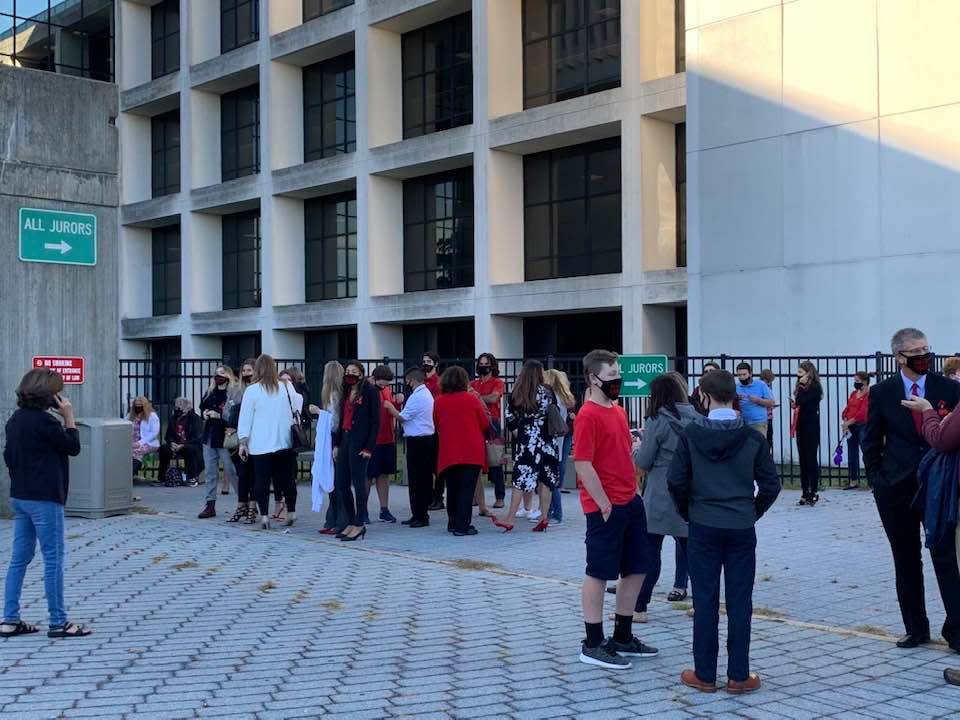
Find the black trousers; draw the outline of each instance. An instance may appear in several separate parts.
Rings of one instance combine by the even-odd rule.
[[[433,465],[434,469],[433,480],[433,494],[432,498],[433,502],[443,504],[444,500],[444,494],[445,484],[439,473],[435,473],[438,460],[439,442],[438,436],[435,433],[433,437],[434,445],[434,452]]]
[[[168,444],[162,444],[158,450],[159,462],[158,478],[163,481],[173,457],[179,457],[183,459],[187,479],[195,479],[200,475],[204,468],[202,452],[202,446],[185,445],[175,454]]]
[[[662,567],[661,554],[665,536],[648,532],[647,537],[652,554],[650,570],[646,573],[642,587],[637,599],[635,607],[635,612],[646,612],[655,587],[659,579]],[[684,537],[676,537],[675,542],[686,555],[688,539]]]
[[[749,674],[749,652],[751,635],[752,598],[756,565],[756,536],[754,527],[743,529],[722,529],[698,525],[691,522],[689,526],[688,551],[688,563],[695,609],[693,633],[693,650],[696,674],[700,680],[710,683],[715,682],[717,673],[720,582],[721,570],[724,578],[725,598],[728,627],[727,649],[728,653],[727,675],[730,680],[745,681]]]
[[[238,502],[242,504],[254,500],[254,475],[252,459],[249,458],[245,461],[240,459],[239,453],[233,453],[232,458],[237,474],[238,482]]]
[[[858,425],[851,425],[849,429],[850,436],[847,441],[848,451],[848,475],[850,484],[859,484],[860,476],[860,447],[862,430],[864,426]]]
[[[926,612],[921,539],[921,514],[910,507],[916,489],[915,483],[908,480],[892,487],[880,486],[874,488],[874,497],[893,555],[896,578],[896,592],[906,633],[913,635],[926,635],[930,630]],[[960,570],[958,570],[955,543],[951,540],[930,551],[946,616],[941,634],[953,649],[960,648]]]
[[[273,453],[252,456],[254,475],[254,493],[261,516],[269,514],[269,503],[271,482],[282,487],[286,487],[289,481],[287,476],[291,473],[292,467],[290,459],[291,454],[289,450],[281,450]]]
[[[425,436],[409,437],[405,438],[406,447],[407,479],[412,521],[429,522],[428,508],[431,502],[433,491],[433,477],[436,466],[436,436]]]
[[[474,495],[481,469],[480,465],[454,465],[445,469],[440,475],[446,485],[447,499],[448,530],[458,532],[466,532],[471,525],[473,501]]]
[[[804,497],[810,497],[818,493],[819,489],[820,469],[818,453],[819,445],[819,428],[799,428],[796,436],[799,458],[802,493]]]
[[[367,502],[367,473],[368,459],[359,454],[363,447],[360,441],[352,437],[350,431],[345,431],[338,449],[334,483],[335,495],[338,506],[336,517],[339,523],[338,530],[342,531],[345,527],[357,525],[358,518],[364,517]]]

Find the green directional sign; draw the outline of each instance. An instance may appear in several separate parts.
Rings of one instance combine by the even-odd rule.
[[[97,218],[92,214],[67,212],[23,207],[19,209],[19,257],[21,261],[30,262],[94,266],[97,259]]]
[[[666,355],[620,355],[619,360],[622,376],[621,397],[650,397],[650,383],[655,376],[667,372],[667,364],[668,360]]]

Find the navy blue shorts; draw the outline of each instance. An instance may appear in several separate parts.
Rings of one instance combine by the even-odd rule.
[[[392,475],[397,473],[397,450],[395,442],[388,444],[376,444],[367,467],[367,478],[374,479],[382,475]]]
[[[613,505],[611,514],[605,523],[600,511],[586,514],[586,575],[601,580],[612,581],[625,576],[647,573],[651,565],[650,548],[647,536],[646,516],[642,498],[638,495],[625,505]]]

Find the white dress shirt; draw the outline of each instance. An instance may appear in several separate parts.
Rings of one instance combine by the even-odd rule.
[[[247,440],[250,455],[263,455],[290,448],[290,429],[293,422],[291,407],[295,410],[302,408],[303,398],[293,388],[289,382],[281,381],[278,393],[268,394],[260,383],[255,383],[247,388],[243,396],[237,433],[241,441]]]
[[[434,399],[432,394],[426,386],[421,384],[411,394],[400,413],[400,419],[403,424],[404,436],[411,437],[432,436],[435,432],[433,417]]]

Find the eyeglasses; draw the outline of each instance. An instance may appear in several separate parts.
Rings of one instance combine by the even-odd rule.
[[[911,357],[929,354],[933,351],[928,345],[923,347],[907,351],[901,349],[900,354],[901,354],[907,357]]]

